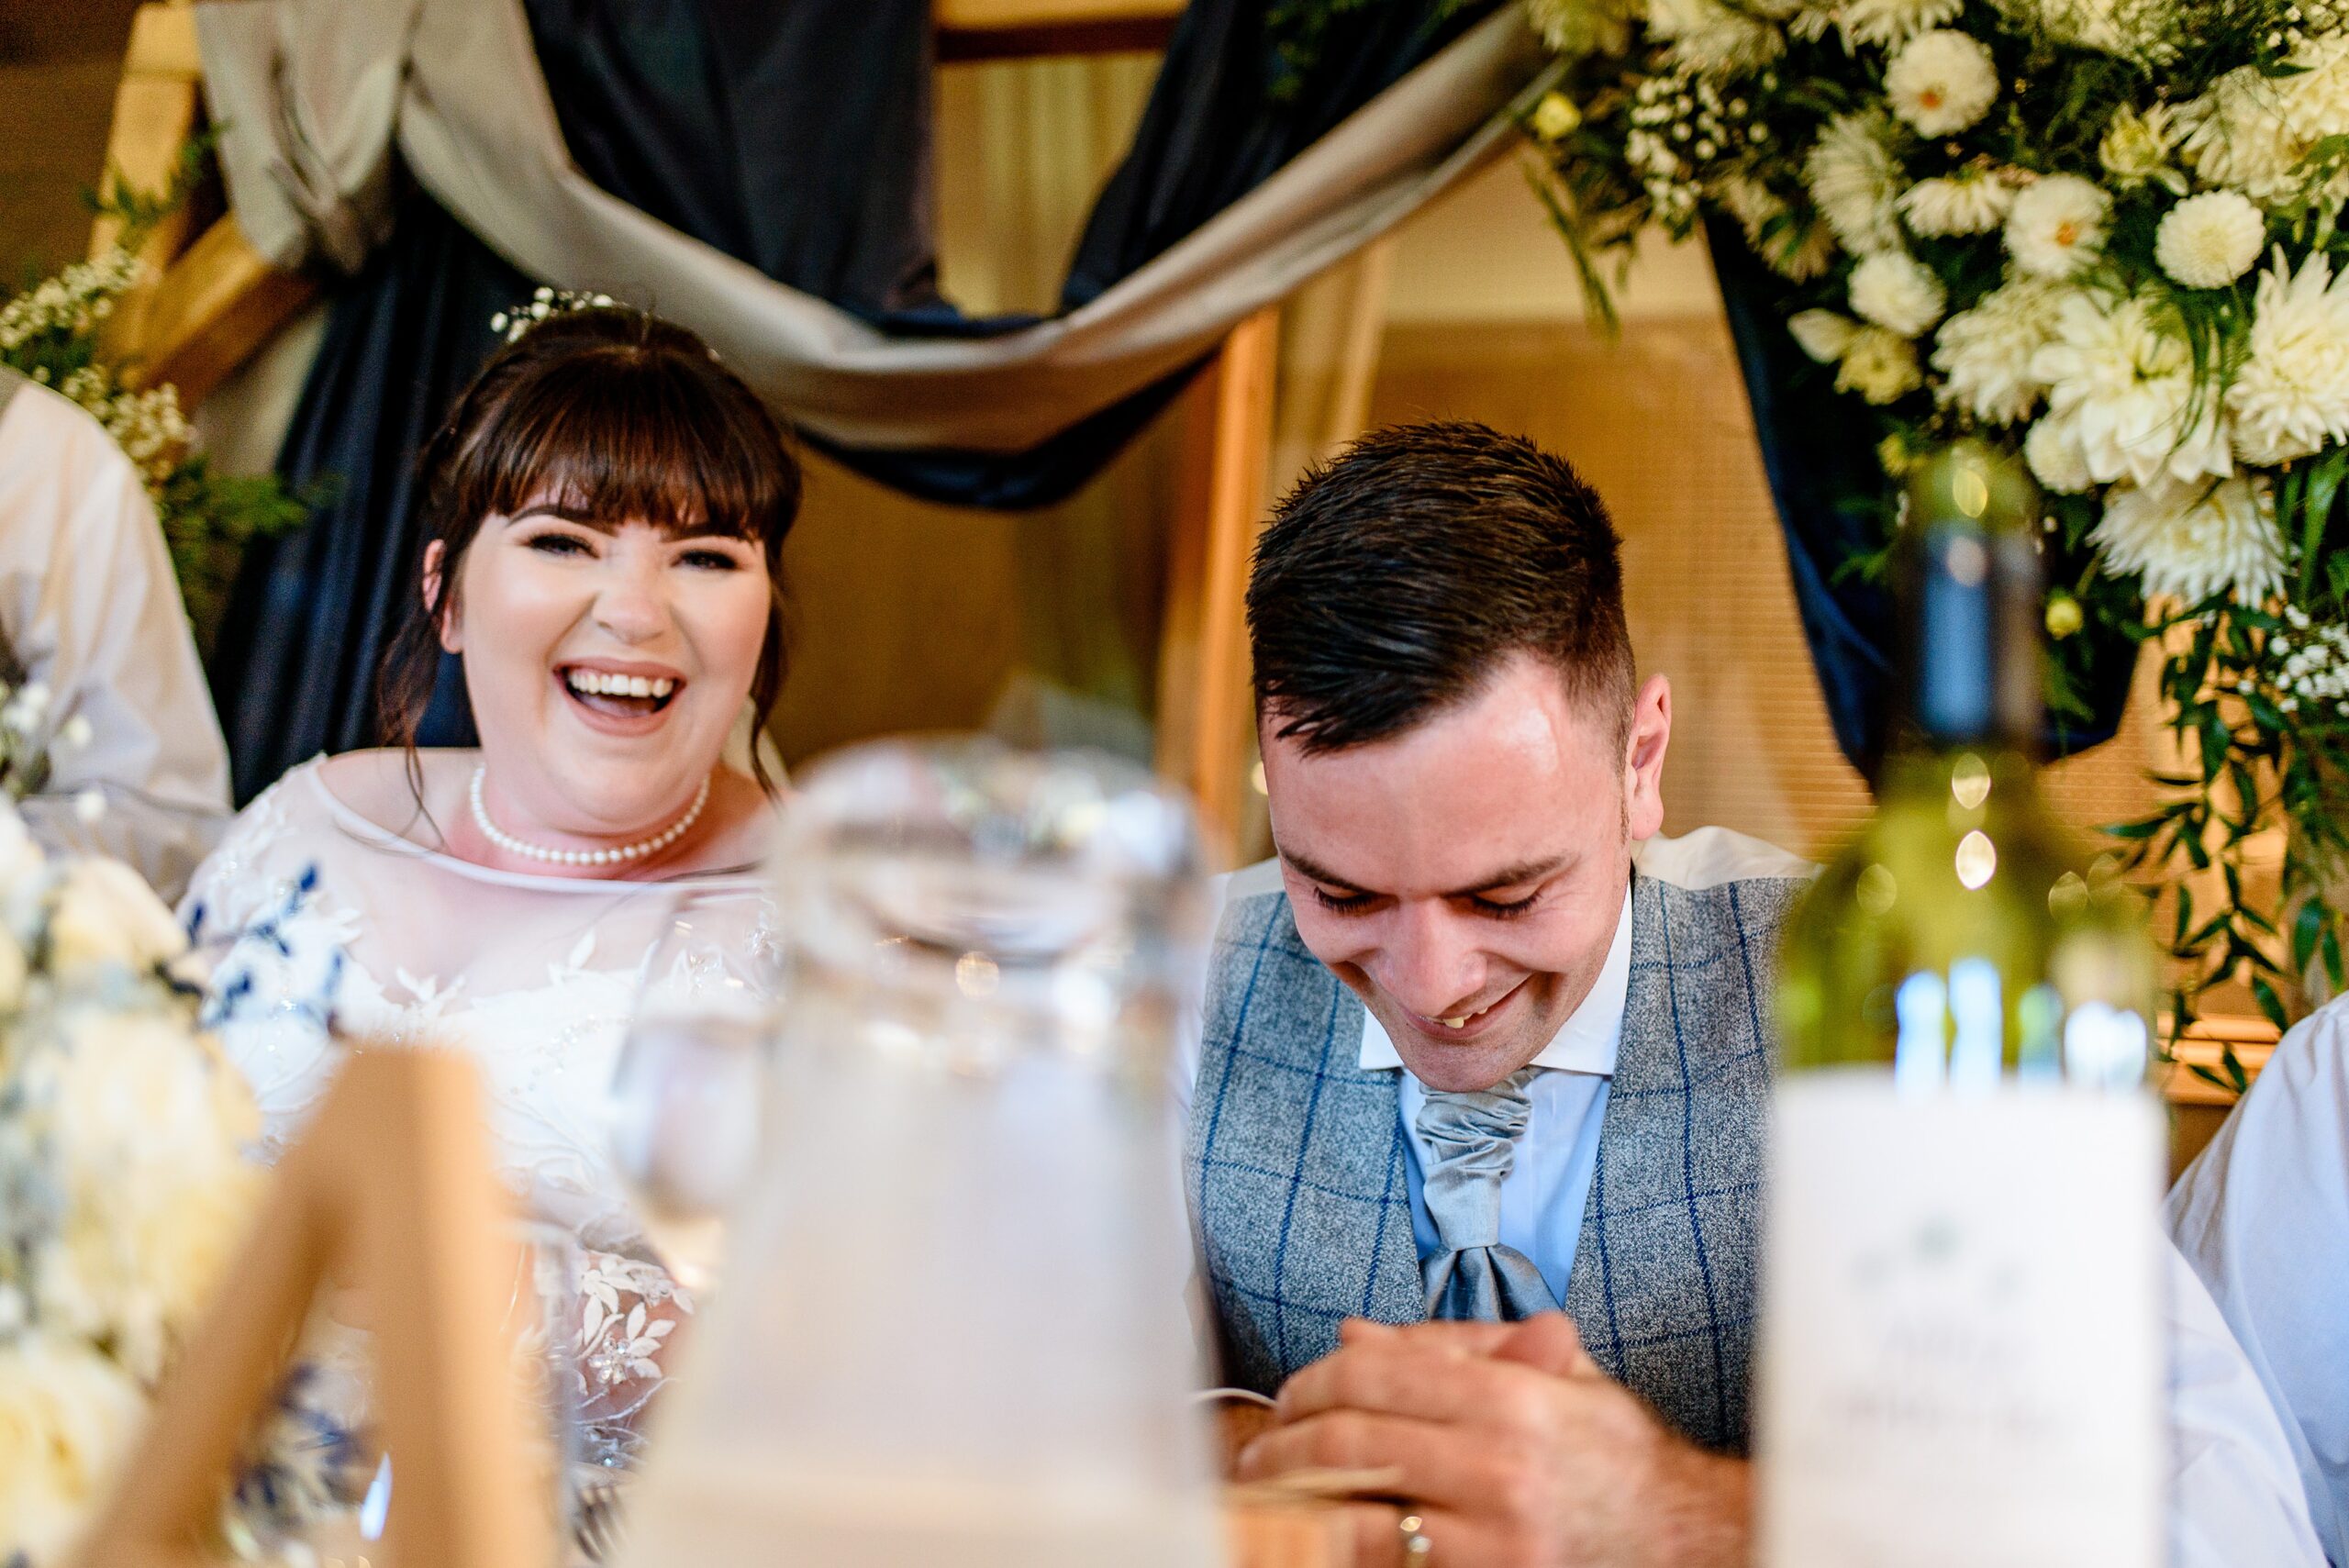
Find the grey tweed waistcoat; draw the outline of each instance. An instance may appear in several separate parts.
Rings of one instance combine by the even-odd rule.
[[[1631,975],[1617,1065],[1602,1122],[1598,1159],[1564,1305],[1599,1367],[1653,1405],[1673,1427],[1709,1448],[1742,1453],[1749,1439],[1748,1385],[1769,1065],[1765,1014],[1777,930],[1806,883],[1776,878],[1729,882],[1695,891],[1641,876],[1633,884]],[[1299,940],[1285,894],[1236,900],[1217,936],[1186,1162],[1190,1205],[1219,1318],[1227,1378],[1264,1392],[1335,1348],[1338,1323],[1350,1316],[1403,1324],[1425,1317],[1395,1073],[1358,1066],[1364,1009]]]

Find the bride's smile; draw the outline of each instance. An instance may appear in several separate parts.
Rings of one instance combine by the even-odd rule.
[[[750,695],[766,635],[774,593],[763,550],[751,540],[682,519],[605,518],[551,488],[533,495],[510,516],[489,516],[460,560],[440,641],[463,656],[466,684],[483,737],[485,801],[491,817],[506,830],[526,840],[579,848],[655,833],[687,811],[709,774],[708,766]],[[428,576],[441,569],[444,554],[428,552]]]

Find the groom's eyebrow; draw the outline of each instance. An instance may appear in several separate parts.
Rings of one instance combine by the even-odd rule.
[[[1472,884],[1446,892],[1445,898],[1473,897],[1497,889],[1512,887],[1548,878],[1567,866],[1576,857],[1569,851],[1550,856],[1520,862],[1501,868]],[[1284,862],[1312,881],[1352,893],[1372,892],[1353,880],[1330,871],[1306,856],[1275,844],[1275,851]]]

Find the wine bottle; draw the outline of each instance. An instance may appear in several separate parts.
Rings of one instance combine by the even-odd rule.
[[[1872,818],[1820,875],[1783,935],[1776,1017],[1781,1068],[1774,1106],[1759,1353],[1762,1561],[1773,1568],[1874,1568],[1876,1564],[2152,1567],[2163,1559],[2159,1200],[2164,1155],[2160,1106],[2145,1087],[2156,973],[2135,896],[2111,874],[2087,864],[2046,808],[2035,782],[2042,723],[2036,493],[2009,461],[1964,442],[1939,454],[1912,478],[1895,555],[1902,640],[1897,720]]]

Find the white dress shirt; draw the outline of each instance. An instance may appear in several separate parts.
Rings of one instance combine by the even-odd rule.
[[[2210,1292],[2286,1422],[2321,1538],[2335,1564],[2349,1564],[2349,997],[2325,1006],[2287,1032],[2255,1084],[2172,1192],[2167,1210],[2172,1234]]]
[[[128,861],[171,902],[227,826],[230,800],[227,754],[172,564],[150,499],[134,466],[100,425],[79,406],[44,387],[19,381],[0,407],[0,630],[28,679],[48,686],[56,716],[80,715],[92,728],[86,746],[52,748],[52,776],[43,796],[25,803],[25,814],[37,836],[54,848],[106,852]],[[72,797],[95,786],[106,801],[106,814],[94,823],[82,822]]]
[[[2174,1568],[2320,1568],[2323,1562],[2288,1439],[2260,1383],[2210,1296],[2176,1248],[2169,1247],[2165,1314],[2172,1435],[2169,1485]],[[1620,1041],[1630,978],[1631,906],[1628,894],[1608,959],[1591,993],[1534,1061],[1544,1069],[1528,1084],[1534,1109],[1502,1190],[1500,1239],[1532,1260],[1562,1304],[1596,1166],[1599,1132]],[[1759,876],[1809,875],[1816,868],[1757,840],[1717,828],[1701,828],[1676,839],[1653,839],[1641,845],[1635,860],[1640,874],[1687,888]],[[1366,1017],[1359,1063],[1399,1073],[1398,1112],[1411,1150],[1410,1198],[1419,1254],[1431,1255],[1436,1238],[1421,1195],[1420,1171],[1427,1158],[1413,1123],[1426,1090],[1406,1069],[1376,1019]],[[1173,1065],[1179,1129],[1186,1129],[1200,1051],[1199,1017],[1186,1027]],[[1265,862],[1218,880],[1217,905],[1282,887],[1276,862]]]

